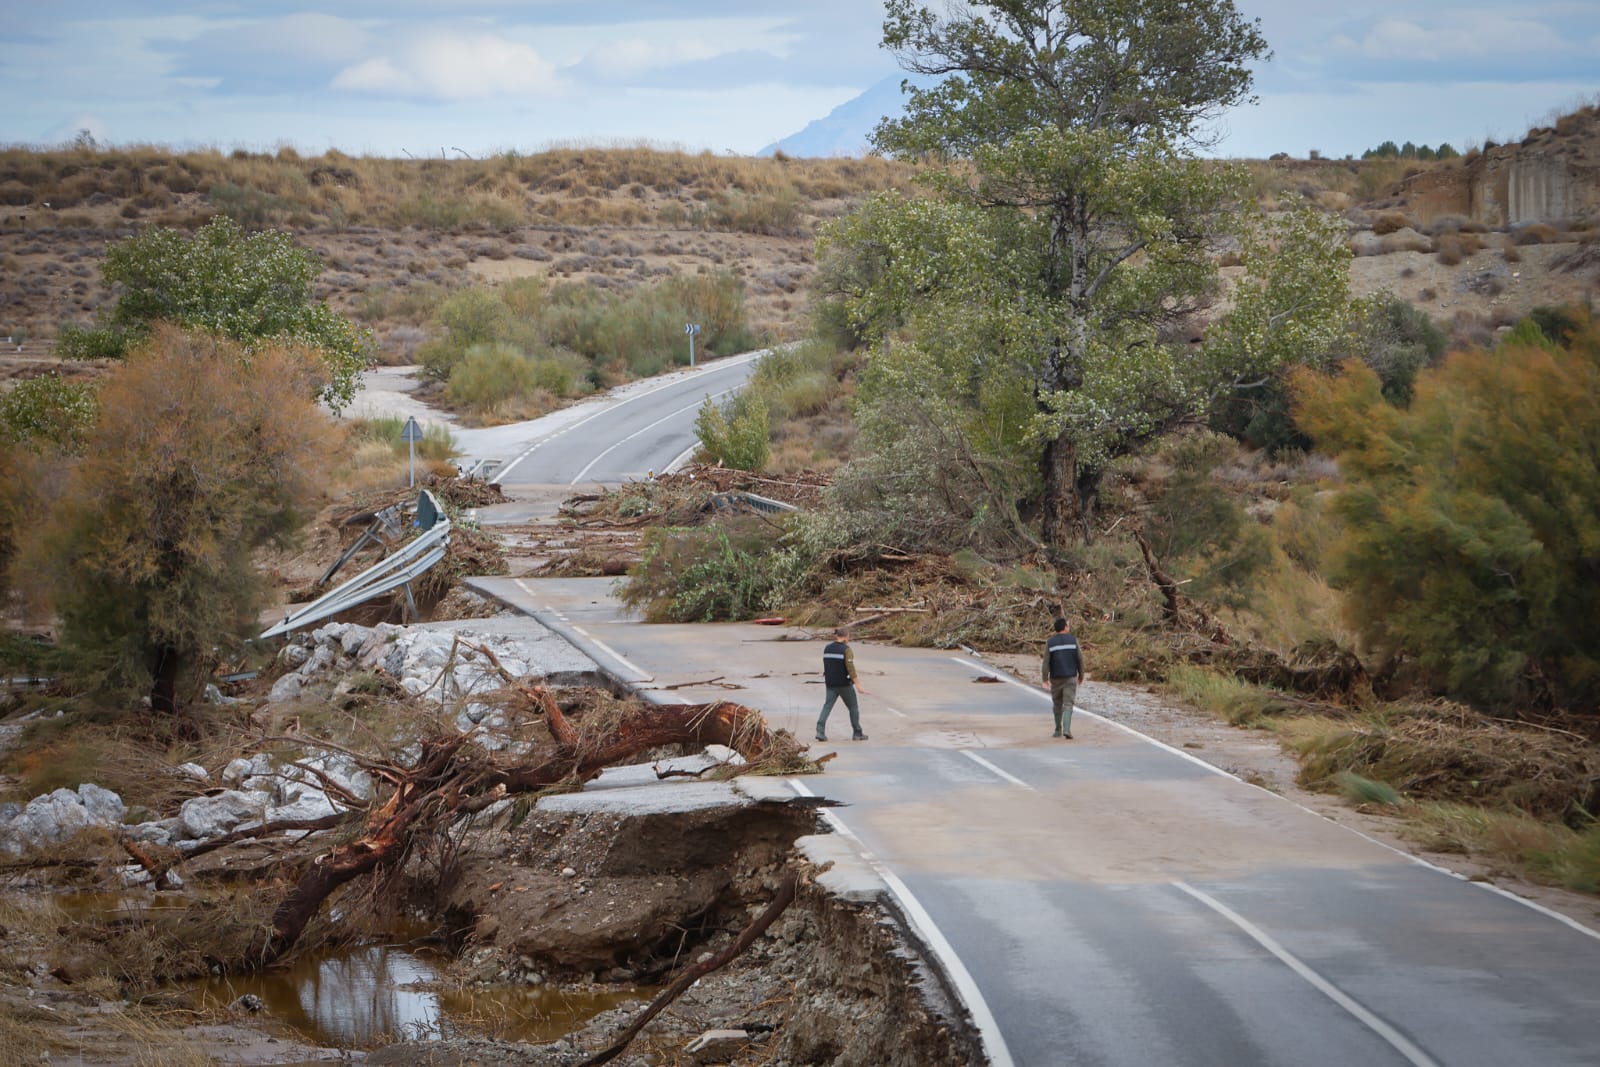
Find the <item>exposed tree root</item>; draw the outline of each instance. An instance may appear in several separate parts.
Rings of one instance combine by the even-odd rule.
[[[508,796],[589,781],[607,767],[628,761],[651,749],[674,744],[724,745],[739,753],[749,764],[790,757],[799,749],[786,734],[777,746],[761,715],[752,708],[728,702],[658,706],[631,703],[618,718],[591,727],[564,714],[547,688],[511,681],[521,718],[542,718],[551,740],[518,757],[494,756],[472,743],[476,732],[440,734],[422,739],[418,756],[408,767],[384,766],[382,776],[393,788],[366,810],[359,835],[314,858],[278,906],[269,927],[231,968],[249,970],[269,966],[292,948],[325,901],[341,886],[381,868],[402,863],[413,841],[485,809]]]

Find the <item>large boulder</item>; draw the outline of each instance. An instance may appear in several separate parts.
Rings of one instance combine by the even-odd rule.
[[[248,822],[259,822],[272,801],[266,793],[226,790],[217,794],[192,798],[183,803],[179,813],[185,836],[190,839],[205,839],[227,833]]]

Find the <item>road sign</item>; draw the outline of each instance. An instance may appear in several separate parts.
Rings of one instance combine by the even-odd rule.
[[[414,416],[408,418],[401,434],[401,441],[408,443],[410,476],[409,485],[414,488],[416,484],[415,473],[415,450],[416,442],[423,440],[423,433]]]
[[[689,323],[685,325],[685,332],[689,339],[689,364],[692,368],[695,364],[694,341],[696,335],[701,331],[700,324]]]

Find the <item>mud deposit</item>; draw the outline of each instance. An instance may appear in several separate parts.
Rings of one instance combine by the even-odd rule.
[[[213,895],[260,861],[251,842],[221,850],[188,869],[191,887],[180,893],[54,893],[42,882],[0,890],[7,935],[0,956],[9,975],[0,988],[0,1064],[101,1065],[367,1063],[403,1065],[525,1064],[570,1067],[611,1044],[677,974],[728,949],[791,874],[800,877],[798,896],[769,929],[726,965],[703,976],[653,1020],[614,1063],[921,1067],[983,1063],[963,1014],[872,886],[829,892],[817,881],[825,873],[796,845],[818,831],[816,810],[775,779],[656,781],[649,767],[633,767],[582,792],[508,802],[479,816],[470,829],[420,846],[397,879],[332,901],[333,913],[359,931],[388,930],[304,953],[264,974],[120,990],[74,965],[59,933],[68,927],[104,930],[112,953],[136,950],[139,926],[188,912],[209,883]],[[714,1030],[736,1031],[700,1053],[688,1049]]]
[[[460,990],[503,988],[508,983],[591,994],[622,985],[666,982],[678,969],[722,951],[769,901],[784,873],[794,865],[815,874],[795,853],[793,841],[815,830],[815,811],[798,803],[753,802],[716,783],[692,784],[557,798],[556,810],[537,809],[515,825],[475,834],[434,887],[417,885],[413,893],[442,903],[447,926],[463,933],[460,957],[448,976]],[[982,1063],[960,1016],[895,919],[875,902],[848,903],[806,878],[796,901],[768,932],[726,968],[705,976],[648,1027],[616,1064],[658,1063],[927,1065]],[[644,1006],[640,1004],[602,1013],[572,1037],[545,1046],[470,1038],[400,1043],[375,1052],[368,1062],[387,1064],[571,1064],[612,1042]],[[744,1031],[707,1059],[685,1052],[693,1039],[710,1030]],[[670,792],[665,811],[632,810],[640,792]]]

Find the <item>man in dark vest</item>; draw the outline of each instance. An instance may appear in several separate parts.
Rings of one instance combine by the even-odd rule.
[[[825,727],[830,712],[836,701],[842,698],[848,711],[853,732],[852,740],[863,741],[868,739],[861,727],[856,690],[858,686],[863,693],[867,692],[864,686],[860,686],[851,650],[848,645],[849,635],[847,628],[839,627],[833,631],[834,640],[825,646],[823,653],[823,667],[826,695],[816,727],[816,741],[826,741]]]
[[[1084,680],[1083,659],[1076,637],[1070,632],[1067,619],[1058,616],[1054,621],[1054,631],[1047,640],[1043,661],[1043,683],[1051,694],[1055,729],[1052,736],[1071,739],[1070,726],[1077,686]]]

